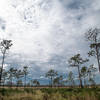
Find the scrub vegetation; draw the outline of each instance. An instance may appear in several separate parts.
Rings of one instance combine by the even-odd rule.
[[[85,89],[77,88],[44,88],[40,89],[30,88],[1,88],[0,91],[0,100],[100,100],[100,89],[98,88],[83,88]]]

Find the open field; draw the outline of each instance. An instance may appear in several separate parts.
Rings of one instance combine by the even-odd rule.
[[[82,88],[84,89],[78,88],[0,88],[0,100],[100,100],[100,88]]]

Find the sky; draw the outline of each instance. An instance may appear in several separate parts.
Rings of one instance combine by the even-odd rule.
[[[100,0],[0,0],[0,39],[11,39],[13,43],[13,45],[10,50],[8,56],[7,54],[5,68],[14,67],[21,69],[25,65],[29,66],[29,69],[33,78],[43,78],[44,73],[48,71],[50,69],[55,69],[60,72],[62,73],[66,73],[70,71],[71,70],[73,70],[68,67],[68,63],[67,60],[72,56],[75,54],[80,53],[83,57],[88,51],[88,44],[84,38],[84,34],[89,28],[94,27],[100,27]]]

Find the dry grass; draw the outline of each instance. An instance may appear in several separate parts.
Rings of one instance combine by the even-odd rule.
[[[18,88],[20,89],[12,88],[14,89],[8,88],[4,89],[0,89],[0,100],[100,100],[100,89],[50,89],[52,88],[46,89],[47,88],[43,89],[34,89],[28,88],[22,89]]]

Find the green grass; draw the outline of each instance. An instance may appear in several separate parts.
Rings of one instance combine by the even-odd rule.
[[[42,88],[38,89],[32,88],[0,88],[0,100],[100,100],[100,88],[86,88],[82,89],[78,88]]]

